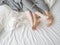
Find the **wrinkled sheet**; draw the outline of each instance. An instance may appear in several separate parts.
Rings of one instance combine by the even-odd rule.
[[[26,17],[24,13],[20,13],[13,11],[8,6],[4,5],[4,6],[0,6],[0,45],[60,45],[60,0],[57,0],[56,4],[54,5],[54,7],[51,9],[51,11],[53,13],[53,16],[54,16],[54,23],[50,27],[46,27],[46,26],[45,27],[43,23],[40,23],[36,30],[34,31],[31,29],[31,26],[28,19]],[[44,21],[43,22],[44,22]]]

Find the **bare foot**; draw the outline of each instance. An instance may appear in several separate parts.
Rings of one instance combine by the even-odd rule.
[[[48,16],[47,21],[46,27],[47,26],[48,27],[52,24],[54,19],[53,16]]]
[[[34,31],[40,22],[39,18],[38,20],[37,17],[33,17],[35,18],[34,21],[32,28]],[[33,14],[34,16],[38,16],[35,14],[35,15]]]
[[[37,20],[36,24],[32,26],[32,29],[35,30],[38,25],[38,24],[41,22]]]
[[[47,22],[46,26],[48,27],[52,24],[54,19],[50,11],[45,10],[45,14],[47,17]]]
[[[34,30],[36,30],[36,25],[33,25],[32,28]]]

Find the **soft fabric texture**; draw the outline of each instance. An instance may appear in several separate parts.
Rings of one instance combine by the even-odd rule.
[[[44,10],[42,11],[46,10],[49,10],[49,8],[47,4],[46,4],[44,0],[31,0],[31,2],[33,2],[38,8]]]
[[[33,31],[31,28],[30,22],[29,21],[26,17],[24,12],[17,12],[13,11],[10,7],[5,5],[1,6],[0,7],[0,45],[60,45],[60,0],[57,0],[56,4],[55,4],[51,10],[52,13],[54,17],[54,23],[49,27],[45,27],[44,25],[45,21],[43,20],[39,25],[37,28],[37,30]]]
[[[53,7],[53,6],[56,2],[56,0],[44,0],[47,5],[48,3],[49,8]]]
[[[1,2],[0,0],[0,5],[7,5],[12,9],[16,11],[20,11],[23,7],[22,0],[17,0],[19,1],[15,0],[2,0]]]
[[[13,11],[9,6],[3,5],[1,6],[0,7],[1,9],[0,10],[1,14],[0,12],[0,31],[4,28],[3,23],[4,23],[4,19],[5,19],[4,15],[7,15],[10,13],[14,13],[12,14],[16,16],[16,12],[18,15],[18,12]],[[49,5],[51,4],[47,2],[50,2],[46,0],[46,1]],[[1,3],[3,0],[0,0]],[[5,13],[2,11],[5,10]],[[54,2],[55,2],[55,0],[53,1]],[[20,19],[22,19],[21,17]],[[22,16],[23,18],[23,15]],[[9,17],[10,17],[11,16],[9,16]],[[51,1],[51,2],[52,2],[52,1]],[[8,16],[7,16],[7,17],[8,17]]]
[[[19,1],[15,0],[4,0],[2,1],[2,5],[5,4],[3,5],[8,5],[12,10],[19,11],[23,10],[24,11],[28,10],[28,9],[32,11],[33,12],[34,12],[38,9],[39,10],[44,10],[42,11],[46,10],[49,10],[49,8],[44,1],[45,0],[17,0]],[[36,7],[38,8],[35,8]],[[34,9],[36,10],[33,10]]]
[[[17,0],[2,0],[0,1],[0,5],[3,5],[5,4],[8,5],[12,9],[16,11],[20,11],[22,10],[25,11],[28,10],[28,9],[31,10],[32,12],[39,11],[41,12],[45,10],[49,10],[49,7],[51,8],[54,3],[56,2],[52,0],[19,0],[17,1]],[[45,2],[47,2],[45,3]],[[50,6],[48,7],[48,6]],[[49,3],[50,3],[50,4]]]

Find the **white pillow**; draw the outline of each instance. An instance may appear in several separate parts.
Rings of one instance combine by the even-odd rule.
[[[46,4],[47,3],[49,7],[50,8],[55,4],[56,0],[44,0]]]

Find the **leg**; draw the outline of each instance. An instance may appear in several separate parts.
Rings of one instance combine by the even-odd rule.
[[[39,22],[36,17],[36,14],[35,14],[30,11],[26,11],[25,13],[26,13],[28,18],[30,21],[32,25],[32,29],[35,30],[37,25]]]
[[[53,17],[49,11],[45,11],[44,14],[42,14],[39,12],[35,12],[35,14],[36,14],[42,18],[45,18],[43,19],[47,18],[47,24],[45,25],[50,26],[53,22]]]
[[[32,29],[36,29],[37,25],[39,24],[40,20],[37,19],[37,16],[34,12],[33,14],[33,18],[34,22],[32,28]]]
[[[47,11],[46,9],[45,14],[48,18],[47,19],[47,24],[45,25],[50,26],[52,24],[54,19],[53,18],[52,13],[51,15],[50,11]]]
[[[33,30],[36,29],[36,18],[34,14],[30,11],[28,11],[24,12],[26,13],[29,20],[30,20],[32,27]]]

